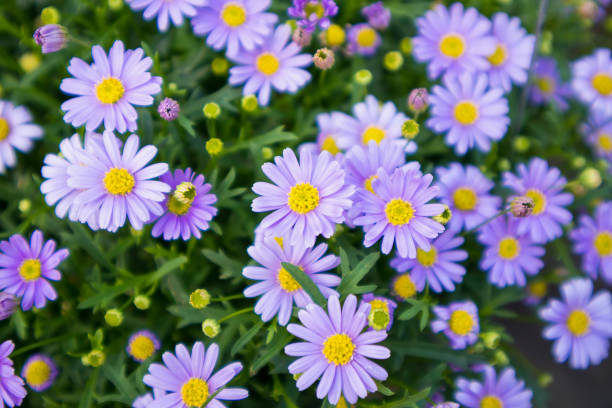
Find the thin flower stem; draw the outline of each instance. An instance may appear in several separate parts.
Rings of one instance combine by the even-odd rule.
[[[236,316],[247,313],[252,311],[252,307],[247,308],[243,309],[242,309],[232,313],[218,320],[218,323],[222,323],[222,322],[230,319]]]
[[[238,299],[244,298],[244,295],[242,294],[234,294],[236,295],[224,296],[226,297],[213,298],[212,297],[211,302],[219,302]]]
[[[500,216],[504,215],[510,212],[510,207],[499,212],[493,216],[485,220],[472,229],[464,231],[461,235],[464,236],[476,231],[482,227]]]
[[[65,340],[69,338],[74,336],[76,334],[69,334],[67,335],[59,336],[39,341],[20,348],[11,353],[11,358],[22,354],[34,349]]]

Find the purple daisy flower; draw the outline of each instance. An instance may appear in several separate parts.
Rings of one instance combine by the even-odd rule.
[[[368,24],[377,29],[382,30],[386,29],[389,25],[391,18],[391,13],[389,9],[384,7],[383,1],[378,1],[367,6],[363,7],[361,11],[362,15],[368,19]]]
[[[147,330],[142,330],[131,335],[128,341],[128,345],[126,347],[126,352],[137,362],[142,363],[153,355],[160,348],[161,344],[155,334]]]
[[[152,393],[148,393],[138,397],[133,403],[132,408],[149,408],[151,403],[153,403],[155,399],[161,399],[166,394],[165,391],[155,388]]]
[[[191,353],[183,344],[176,345],[175,354],[166,351],[162,357],[164,365],[155,363],[149,366],[149,372],[143,377],[143,382],[154,389],[159,389],[167,392],[165,396],[157,397],[147,408],[181,408],[200,407],[212,396],[221,389],[207,404],[211,407],[226,407],[219,401],[228,400],[240,400],[248,397],[248,391],[243,388],[225,387],[242,369],[242,364],[238,362],[231,363],[213,374],[213,370],[219,356],[219,346],[213,342],[206,351],[202,342],[196,342],[193,346]]]
[[[468,231],[498,213],[501,205],[501,198],[489,194],[490,190],[494,187],[494,183],[485,176],[477,167],[470,165],[464,166],[458,163],[451,163],[448,168],[440,167],[435,169],[438,180],[437,184],[440,188],[440,201],[448,206],[452,213],[452,217],[448,225],[448,229],[459,231],[464,228]]]
[[[571,89],[567,84],[562,83],[560,75],[558,71],[556,61],[552,58],[540,57],[534,63],[534,84],[530,89],[530,100],[535,104],[540,104],[553,102],[559,110],[563,111],[568,108],[567,98],[572,94]]]
[[[47,390],[54,382],[58,374],[57,366],[51,358],[42,354],[36,354],[29,357],[23,367],[21,374],[21,376],[29,387],[35,391],[40,392]]]
[[[478,310],[475,304],[471,301],[454,302],[446,306],[437,306],[433,307],[433,311],[438,319],[431,322],[431,328],[434,333],[443,332],[449,340],[453,349],[464,349],[468,346],[473,344],[477,341],[479,332],[479,325]]]
[[[6,292],[22,298],[21,304],[24,311],[30,310],[33,305],[37,308],[43,308],[46,304],[47,299],[52,301],[57,298],[57,294],[53,287],[47,280],[57,281],[61,279],[61,273],[55,268],[70,254],[67,249],[56,250],[56,244],[54,240],[43,241],[43,233],[37,229],[32,235],[29,243],[19,234],[12,235],[8,241],[0,241],[0,289]]]
[[[334,156],[341,152],[340,148],[338,146],[338,137],[339,131],[337,124],[340,117],[345,114],[338,112],[332,112],[330,113],[322,113],[316,116],[316,120],[319,131],[317,136],[316,143],[305,143],[299,146],[299,150],[300,156],[304,151],[309,151],[315,153],[319,153],[323,151],[327,151]]]
[[[4,292],[0,291],[0,321],[9,318],[14,312],[18,304],[16,299],[14,295]]]
[[[312,247],[318,234],[328,238],[332,236],[335,230],[335,225],[344,222],[344,211],[352,205],[351,197],[355,191],[354,187],[345,183],[345,173],[338,162],[334,161],[330,153],[325,151],[317,155],[308,153],[301,155],[299,163],[293,151],[288,148],[283,151],[283,156],[275,156],[275,164],[265,163],[262,167],[264,174],[275,183],[257,182],[253,185],[253,191],[260,196],[254,199],[251,206],[254,212],[274,211],[264,218],[260,225],[263,229],[269,229],[271,234],[280,237],[286,236],[291,244],[302,243],[307,247]]]
[[[72,164],[68,169],[68,186],[80,190],[74,202],[80,204],[79,215],[80,220],[87,220],[94,212],[99,212],[98,225],[103,229],[113,230],[123,226],[126,220],[126,215],[134,229],[139,230],[154,216],[163,214],[163,209],[159,203],[165,199],[164,194],[171,190],[168,184],[153,179],[166,172],[169,168],[165,162],[147,165],[157,153],[157,149],[150,144],[139,150],[139,139],[137,135],[130,135],[123,147],[123,152],[120,151],[120,142],[111,132],[105,131],[103,135],[103,145],[101,150],[93,153],[87,153],[82,156],[82,161],[85,165]]]
[[[366,23],[362,23],[351,26],[347,34],[348,40],[347,51],[352,54],[356,53],[365,56],[371,56],[376,52],[382,41],[380,36],[376,30],[373,27]]]
[[[193,30],[196,35],[207,36],[206,43],[215,50],[220,50],[227,46],[227,55],[237,57],[242,54],[241,50],[252,51],[266,42],[266,38],[270,36],[278,19],[275,14],[265,12],[270,5],[271,0],[208,0],[205,5],[197,10],[197,14],[192,20]]]
[[[62,49],[66,46],[67,40],[66,30],[61,25],[55,24],[47,24],[41,27],[40,27],[34,32],[33,37],[35,41],[42,49],[42,53],[44,54],[56,52]]]
[[[418,35],[413,40],[413,54],[416,61],[428,63],[428,74],[431,79],[435,79],[445,72],[452,72],[459,75],[464,72],[485,71],[491,66],[486,58],[495,52],[497,41],[490,33],[491,29],[491,24],[489,20],[478,13],[474,7],[465,10],[462,4],[457,2],[451,5],[449,9],[442,5],[438,5],[416,20]]]
[[[375,179],[371,182],[374,194],[369,192],[360,194],[357,203],[363,215],[356,218],[353,223],[363,226],[365,234],[364,246],[369,247],[382,238],[381,250],[385,254],[390,253],[394,243],[401,257],[415,258],[417,254],[417,246],[426,251],[431,249],[430,241],[444,231],[444,226],[428,217],[441,214],[444,210],[444,206],[440,204],[426,204],[438,195],[439,187],[430,186],[433,176],[429,174],[423,175],[418,172],[410,172],[403,169],[397,169],[389,175],[384,168],[380,168]]]
[[[247,249],[248,254],[262,266],[248,266],[243,269],[243,274],[246,278],[261,281],[250,286],[244,290],[245,297],[254,297],[262,295],[256,304],[254,310],[266,323],[278,314],[278,323],[283,326],[287,324],[291,316],[294,302],[299,308],[313,302],[309,295],[305,292],[297,281],[282,267],[282,262],[290,263],[298,267],[311,278],[325,297],[339,294],[331,287],[336,287],[340,282],[340,277],[332,273],[321,273],[337,267],[340,263],[340,259],[333,254],[324,255],[328,247],[327,244],[320,244],[313,248],[307,248],[300,244],[293,245],[288,242],[269,237],[261,240]]]
[[[114,43],[107,56],[101,46],[97,45],[92,48],[93,63],[89,65],[79,58],[72,58],[67,71],[75,77],[63,79],[59,88],[65,93],[78,96],[63,103],[60,108],[65,112],[64,121],[77,128],[85,124],[88,131],[95,131],[103,121],[106,132],[116,130],[121,133],[136,130],[138,114],[132,105],[143,106],[151,106],[154,101],[152,96],[161,91],[162,78],[157,76],[152,77],[148,70],[153,64],[152,58],[147,57],[143,58],[144,51],[140,48],[124,51],[124,43],[118,40]]]
[[[547,161],[537,157],[532,159],[527,166],[521,163],[517,168],[518,176],[508,172],[503,174],[503,184],[512,189],[517,196],[527,196],[533,199],[534,207],[531,215],[520,219],[517,231],[520,235],[528,233],[533,241],[541,243],[550,241],[560,237],[563,233],[561,226],[571,223],[572,215],[565,207],[573,202],[573,194],[561,192],[567,183],[566,178],[562,176],[560,170],[553,167],[549,167]]]
[[[426,123],[429,128],[439,133],[446,132],[445,142],[450,146],[454,146],[455,154],[462,155],[475,146],[483,152],[489,152],[491,140],[498,141],[504,137],[510,122],[508,115],[508,103],[501,88],[490,88],[488,82],[487,75],[483,73],[475,74],[465,72],[459,76],[447,75],[442,78],[443,86],[434,85],[432,94],[430,98],[431,108],[431,116]]]
[[[376,296],[372,293],[368,293],[363,295],[360,307],[365,303],[370,304],[370,310],[368,316],[368,324],[371,330],[384,330],[388,332],[391,328],[393,323],[393,318],[394,312],[397,307],[397,303],[390,299],[380,296]]]
[[[516,379],[515,373],[514,369],[509,367],[504,369],[497,378],[495,370],[492,366],[485,366],[480,370],[484,372],[484,381],[480,382],[466,379],[462,377],[457,379],[456,384],[457,390],[455,394],[455,399],[460,403],[467,408],[531,408],[532,391],[525,388],[524,381]]]
[[[612,284],[612,201],[600,203],[596,208],[594,219],[587,215],[582,215],[579,219],[579,226],[572,231],[570,236],[574,243],[574,252],[578,254],[582,255],[582,268],[591,278],[596,279],[599,273],[608,284]]]
[[[178,169],[173,173],[168,171],[160,177],[160,181],[170,186],[171,192],[162,204],[168,211],[156,221],[152,231],[154,238],[163,235],[164,240],[174,240],[180,237],[184,240],[188,240],[192,235],[198,239],[202,238],[200,231],[206,231],[209,227],[209,223],[219,210],[211,205],[217,202],[216,194],[209,193],[212,187],[209,183],[205,183],[204,175],[197,175],[188,167],[185,171]]]
[[[313,32],[316,28],[318,26],[323,29],[329,28],[330,22],[330,17],[334,17],[338,12],[338,8],[334,0],[293,0],[293,6],[288,8],[288,15],[291,17],[296,19],[299,27],[301,27],[308,32]]]
[[[5,403],[8,407],[20,406],[27,393],[24,384],[23,380],[14,373],[13,363],[9,356],[13,351],[15,347],[13,342],[11,340],[7,340],[0,344],[0,406],[4,407]]]
[[[488,60],[491,66],[488,72],[490,84],[494,87],[501,87],[507,92],[511,91],[512,83],[523,86],[527,81],[528,73],[535,44],[535,36],[526,34],[528,33],[521,25],[521,20],[517,17],[510,18],[506,13],[495,13],[493,17],[492,33],[497,41],[497,46],[494,52],[488,56]]]
[[[257,46],[252,51],[245,51],[233,56],[227,56],[239,65],[230,69],[229,84],[234,86],[245,83],[243,90],[244,95],[258,94],[259,105],[268,106],[272,87],[277,91],[294,94],[311,79],[311,73],[301,68],[308,66],[313,62],[310,54],[299,54],[301,48],[291,40],[290,42],[291,30],[289,25],[284,24],[278,26],[275,30],[262,44]]]
[[[609,49],[599,48],[592,55],[584,57],[576,61],[572,65],[572,79],[571,83],[575,96],[581,101],[588,105],[589,108],[602,110],[608,115],[612,115],[612,60]]]
[[[184,17],[192,17],[196,15],[196,7],[204,6],[208,0],[126,0],[129,6],[136,11],[144,9],[143,18],[147,21],[157,17],[157,24],[159,31],[164,32],[168,30],[170,20],[176,26],[182,26]]]
[[[390,357],[390,351],[385,347],[376,344],[387,338],[387,332],[383,330],[372,330],[362,333],[367,324],[367,318],[370,308],[370,303],[363,303],[357,310],[357,298],[351,294],[346,299],[342,308],[337,296],[329,296],[328,301],[327,312],[318,304],[309,304],[306,308],[299,311],[298,316],[302,325],[290,324],[286,329],[293,335],[306,341],[286,345],[285,352],[288,356],[301,357],[289,365],[289,372],[294,375],[301,374],[296,384],[300,391],[309,387],[320,377],[316,392],[317,398],[322,399],[326,397],[331,404],[337,404],[341,395],[351,404],[357,403],[358,398],[365,398],[368,392],[374,392],[378,389],[374,380],[385,381],[388,375],[384,369],[368,359],[386,359]]]
[[[410,271],[412,279],[416,287],[419,292],[424,291],[426,282],[434,292],[438,293],[444,290],[451,292],[455,290],[455,283],[461,283],[466,272],[464,267],[457,262],[467,260],[468,256],[468,252],[458,248],[464,243],[464,238],[455,235],[454,231],[447,231],[431,242],[431,248],[428,252],[418,248],[416,259],[409,259],[400,257],[396,257],[390,261],[390,266],[399,272],[405,272]]]
[[[529,234],[520,234],[519,229],[519,219],[505,215],[492,220],[479,231],[478,241],[486,247],[479,265],[483,270],[488,271],[488,281],[500,287],[511,285],[526,286],[525,274],[532,276],[537,274],[545,264],[540,258],[545,254],[545,249],[534,242]]]
[[[15,149],[24,153],[29,152],[33,145],[33,140],[41,138],[43,134],[42,128],[31,123],[32,117],[26,108],[21,106],[14,106],[11,102],[0,100],[0,174],[3,174],[7,168],[15,167],[16,161]]]
[[[585,369],[590,365],[599,365],[608,355],[609,341],[612,336],[612,303],[610,293],[602,290],[593,296],[593,284],[591,280],[586,278],[580,279],[576,278],[563,283],[560,289],[562,300],[556,299],[551,299],[545,308],[541,309],[539,313],[540,317],[551,324],[543,330],[544,339],[554,340],[553,353],[557,362],[562,363],[569,359],[569,366],[575,369]]]
[[[582,126],[581,130],[587,141],[594,149],[597,155],[612,163],[612,115],[606,115],[602,110],[591,110],[590,113],[588,122]]]

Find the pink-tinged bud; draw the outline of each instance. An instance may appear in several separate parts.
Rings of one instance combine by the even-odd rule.
[[[0,320],[6,319],[12,315],[17,305],[16,299],[14,295],[4,292],[0,292]]]
[[[335,56],[333,51],[327,48],[321,48],[315,52],[313,58],[313,62],[316,67],[322,70],[326,70],[330,68],[334,65],[335,60]]]
[[[517,217],[522,218],[529,216],[533,213],[534,205],[534,201],[532,198],[525,196],[520,196],[514,198],[511,203],[510,208],[512,214]]]
[[[427,89],[423,88],[416,88],[411,91],[408,97],[408,106],[412,111],[416,113],[420,113],[427,109],[429,102],[429,97]]]
[[[67,42],[66,30],[61,25],[53,24],[47,24],[37,29],[34,34],[33,37],[38,45],[42,47],[42,53],[44,54],[56,52],[64,48]]]
[[[175,120],[177,118],[180,111],[180,106],[177,101],[176,101],[168,97],[161,101],[158,107],[158,112],[161,117],[166,120],[169,121]]]
[[[587,20],[594,20],[597,16],[599,11],[599,7],[595,2],[591,1],[585,1],[580,4],[578,8],[578,14],[583,18]]]
[[[294,31],[292,37],[293,42],[300,46],[300,47],[304,47],[308,46],[311,42],[312,38],[312,34],[300,27],[297,27]]]

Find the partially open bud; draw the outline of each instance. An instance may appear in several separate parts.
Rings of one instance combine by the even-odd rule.
[[[335,56],[333,51],[327,48],[322,48],[317,50],[312,58],[314,65],[318,68],[322,70],[326,70],[330,68],[334,65],[335,60]]]
[[[175,120],[178,116],[180,111],[180,106],[177,101],[167,97],[161,101],[158,107],[158,112],[161,117],[166,120],[169,121]]]
[[[390,322],[390,317],[389,310],[381,307],[377,307],[371,309],[368,316],[368,320],[369,326],[376,330],[385,330]]]
[[[53,24],[47,24],[37,29],[34,34],[33,37],[38,45],[42,47],[42,53],[44,54],[56,52],[64,48],[67,42],[66,30],[61,25]]]
[[[511,203],[510,208],[512,214],[516,217],[523,218],[528,216],[533,213],[534,205],[534,200],[527,196],[520,196],[514,198]]]
[[[312,38],[312,34],[300,27],[298,27],[293,31],[292,40],[292,41],[301,47],[305,47],[309,45],[311,42]]]
[[[403,124],[401,129],[402,135],[403,136],[408,139],[414,139],[418,134],[420,130],[420,128],[419,123],[412,119],[407,119]]]
[[[427,89],[423,88],[416,88],[411,91],[408,97],[408,106],[412,111],[416,113],[420,113],[427,109],[429,101],[429,97]]]
[[[213,156],[217,155],[221,153],[223,149],[223,142],[218,138],[211,138],[206,142],[205,147],[207,152],[212,156]]]
[[[578,14],[583,18],[587,20],[594,20],[597,15],[599,10],[598,6],[595,2],[591,1],[583,1],[578,7]]]
[[[500,342],[501,336],[496,332],[484,332],[486,333],[481,333],[480,337],[481,337],[486,348],[491,349],[496,349],[498,346]]]
[[[354,74],[354,81],[361,85],[366,86],[372,81],[372,76],[373,78],[371,71],[370,71],[366,69],[361,69]]]

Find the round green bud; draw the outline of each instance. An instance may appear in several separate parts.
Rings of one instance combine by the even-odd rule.
[[[498,332],[484,332],[486,333],[481,333],[480,337],[481,337],[485,346],[489,349],[496,349],[499,345],[501,337]]]
[[[401,130],[402,136],[403,136],[408,139],[414,139],[418,134],[420,130],[420,128],[419,123],[412,119],[407,119],[403,124]]]
[[[590,189],[594,189],[598,188],[601,184],[602,180],[600,172],[596,169],[592,167],[588,167],[583,170],[579,176],[579,180],[581,184]]]
[[[118,309],[111,309],[107,310],[104,317],[107,324],[112,327],[116,327],[121,325],[123,321],[123,313]]]
[[[494,357],[493,364],[503,366],[505,366],[509,364],[509,359],[507,355],[504,351],[500,350],[496,350],[494,354]]]
[[[388,311],[383,308],[372,308],[368,316],[368,322],[369,326],[376,330],[382,330],[386,329],[390,322],[390,316]]]
[[[223,142],[218,138],[211,138],[206,142],[205,147],[207,152],[212,156],[213,156],[217,155],[221,153],[223,149]]]
[[[191,293],[189,300],[191,306],[196,309],[202,309],[209,305],[211,297],[209,293],[206,289],[197,289]]]
[[[86,365],[89,365],[93,367],[98,367],[104,364],[106,357],[105,353],[101,350],[91,350],[85,358]],[[82,357],[82,361],[83,363],[83,359]]]
[[[264,160],[270,160],[274,155],[273,151],[271,148],[267,147],[263,147],[262,150],[262,155]]]
[[[522,153],[527,151],[529,149],[530,145],[530,141],[527,137],[523,136],[517,136],[514,140],[513,146],[514,145],[515,150]]]
[[[207,119],[216,119],[221,113],[221,109],[220,107],[217,103],[211,102],[209,103],[208,103],[203,107],[203,111],[204,115]]]
[[[543,373],[538,376],[538,383],[540,386],[545,388],[549,386],[553,382],[553,378],[551,374],[547,373]]]
[[[251,112],[255,111],[258,107],[258,101],[256,96],[254,95],[247,95],[242,98],[241,103],[241,108],[247,112]]]
[[[60,21],[60,14],[58,10],[54,7],[49,6],[51,7],[45,7],[41,12],[41,22],[43,25],[54,24],[58,24]]]
[[[373,76],[371,72],[369,70],[365,69],[361,69],[354,74],[354,81],[359,84],[365,86],[367,86],[372,80]]]
[[[147,310],[150,306],[151,302],[150,298],[144,295],[138,295],[134,298],[133,303],[136,308],[140,310]]]
[[[392,71],[396,71],[400,69],[404,63],[404,59],[402,55],[399,51],[392,51],[385,54],[384,59],[384,65],[387,70]]]
[[[18,204],[18,208],[21,213],[25,214],[29,212],[32,206],[31,200],[27,199],[21,199]]]
[[[499,170],[504,171],[509,171],[511,167],[510,161],[508,159],[504,158],[498,160],[498,166]]]
[[[122,8],[124,3],[123,0],[108,0],[108,5],[111,10],[118,10]]]
[[[222,57],[215,57],[211,63],[211,69],[213,73],[217,76],[225,76],[227,73],[229,68],[229,64],[228,60]]]
[[[578,157],[574,157],[572,161],[572,166],[577,169],[580,168],[584,167],[586,164],[586,159],[582,156],[576,156]]]
[[[412,38],[408,37],[405,37],[401,40],[400,45],[400,51],[406,55],[410,55],[412,51]]]
[[[210,338],[213,338],[217,336],[220,332],[220,326],[216,319],[206,319],[202,324],[202,330],[205,335]]]

